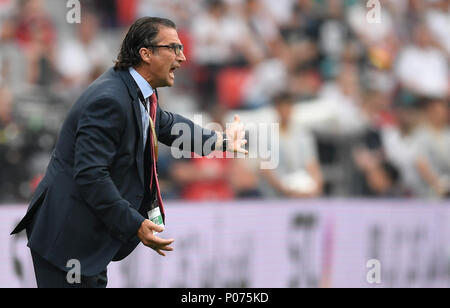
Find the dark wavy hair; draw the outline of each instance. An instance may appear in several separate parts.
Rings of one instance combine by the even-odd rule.
[[[142,48],[149,47],[156,44],[155,38],[159,32],[160,27],[167,27],[176,29],[175,23],[168,19],[156,17],[144,17],[135,21],[131,26],[122,43],[120,51],[114,65],[114,70],[125,70],[132,66],[135,66],[141,63],[141,57],[138,51]]]

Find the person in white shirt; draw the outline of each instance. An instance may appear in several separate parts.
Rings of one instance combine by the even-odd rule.
[[[277,197],[299,198],[312,197],[317,197],[321,195],[323,190],[323,179],[316,146],[316,142],[312,134],[293,120],[293,99],[290,94],[282,92],[275,96],[274,101],[280,127],[279,142],[279,165],[274,169],[262,169],[263,180],[261,183],[263,195],[268,198]]]
[[[425,19],[428,26],[430,30],[433,34],[436,39],[442,46],[446,51],[449,57],[450,55],[450,1],[444,0],[433,1],[432,7],[426,12]]]
[[[94,71],[102,71],[112,63],[113,56],[108,49],[108,47],[104,40],[97,36],[97,30],[100,22],[95,15],[86,12],[83,16],[83,21],[79,26],[77,30],[77,37],[62,41],[58,54],[57,67],[63,77],[65,84],[69,87],[82,87],[88,84],[98,76],[93,76]]]
[[[414,44],[403,49],[398,58],[395,70],[396,75],[403,86],[422,96],[439,97],[445,97],[449,92],[449,77],[448,62],[446,56],[437,47],[429,30],[425,24],[420,24],[415,27],[413,32],[414,36]]]

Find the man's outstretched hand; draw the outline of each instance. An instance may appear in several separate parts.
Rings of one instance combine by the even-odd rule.
[[[168,246],[174,242],[174,239],[164,239],[160,238],[153,234],[153,231],[162,232],[164,228],[155,224],[148,219],[145,219],[142,223],[137,233],[137,235],[141,241],[144,245],[153,249],[160,255],[165,256],[165,253],[162,251],[173,251],[173,247]]]
[[[245,134],[244,125],[240,123],[240,117],[237,115],[234,116],[234,121],[231,125],[227,126],[225,133],[228,139],[227,146],[227,151],[248,154],[248,152],[243,146],[248,142],[245,138]],[[218,137],[218,142],[221,147],[223,141],[222,134],[218,133],[219,139]]]

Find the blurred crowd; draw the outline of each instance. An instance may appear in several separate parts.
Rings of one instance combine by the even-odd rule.
[[[210,158],[175,159],[168,147],[161,147],[158,166],[164,197],[191,200],[229,200],[240,198],[382,197],[402,197],[432,199],[448,198],[450,194],[450,0],[200,0],[81,0],[81,23],[69,23],[67,17],[71,8],[64,0],[0,0],[0,203],[27,202],[44,172],[61,124],[69,108],[88,85],[112,65],[128,27],[137,17],[154,16],[170,18],[176,23],[187,61],[177,73],[174,88],[160,90],[160,105],[167,110],[178,112],[190,118],[202,114],[203,124],[212,122],[225,125],[236,112],[245,124],[278,123],[279,139],[269,153],[279,152],[278,166],[270,169],[261,168],[261,157],[229,159]]]

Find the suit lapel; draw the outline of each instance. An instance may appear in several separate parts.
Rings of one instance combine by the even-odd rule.
[[[136,152],[136,158],[135,156],[139,177],[144,187],[144,178],[143,161],[144,157],[143,156],[144,150],[143,139],[143,135],[142,120],[141,113],[139,105],[140,103],[138,99],[134,99],[132,103],[133,104],[133,108],[135,119],[138,125],[139,129],[138,148]]]
[[[144,159],[143,154],[144,152],[143,137],[142,118],[140,108],[140,104],[139,99],[137,93],[137,86],[129,72],[125,71],[119,70],[119,74],[127,86],[131,98],[132,98],[131,102],[134,115],[138,128],[138,147],[136,151],[136,156],[135,158],[137,166],[139,177],[141,181],[143,186],[145,185],[144,176],[144,172],[143,168],[144,164]]]

